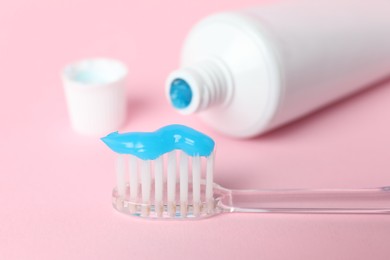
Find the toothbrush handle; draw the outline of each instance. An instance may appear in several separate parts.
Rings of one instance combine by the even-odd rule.
[[[276,213],[309,213],[352,214],[390,214],[390,186],[377,188],[363,189],[296,189],[274,190],[231,190],[227,192],[227,196],[223,197],[220,202],[220,206],[226,211],[233,212]]]

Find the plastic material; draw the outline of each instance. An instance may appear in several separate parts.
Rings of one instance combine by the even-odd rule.
[[[306,213],[311,214],[318,213],[341,214],[390,214],[390,187],[386,187],[359,189],[293,189],[271,190],[229,190],[219,187],[221,197],[217,206],[221,208],[221,211],[234,212],[271,213]]]
[[[118,129],[123,124],[126,117],[127,106],[126,105],[126,80],[128,72],[126,66],[122,63],[116,60],[101,58],[83,60],[66,66],[62,73],[62,77],[69,113],[71,123],[74,130],[82,134],[91,135],[103,135]]]
[[[145,203],[129,199],[130,189],[128,185],[124,196],[119,196],[118,190],[115,188],[112,195],[112,201],[114,208],[123,213],[133,216],[151,219],[178,219],[183,220],[208,218],[223,213],[277,213],[300,214],[390,214],[390,187],[385,187],[361,189],[296,189],[274,190],[232,190],[224,188],[216,184],[213,185],[213,200],[207,204],[205,196],[206,191],[205,180],[202,180],[201,188],[201,196],[202,200],[199,213],[195,212],[193,203],[187,203],[184,210],[181,204],[177,203],[174,214],[168,214],[167,205],[162,205],[161,214],[157,214],[154,202]],[[148,215],[142,214],[142,208],[149,208]],[[192,193],[193,184],[189,181],[189,193]],[[176,186],[176,194],[180,194],[180,187]],[[181,214],[185,211],[186,215]]]
[[[228,135],[238,137],[252,137],[292,121],[389,76],[390,72],[390,21],[389,16],[390,2],[379,0],[373,4],[346,0],[336,1],[286,1],[229,13],[216,14],[201,21],[190,32],[182,49],[181,67],[169,75],[166,84],[166,97],[173,103],[169,93],[176,79],[185,80],[191,88],[193,96],[189,105],[183,107],[172,105],[181,114],[197,113],[207,124],[219,131]]]
[[[390,214],[390,186],[370,189],[322,189],[312,190],[308,189],[256,190],[229,190],[214,183],[214,143],[211,138],[190,128],[172,124],[153,133],[127,133],[110,138],[110,135],[102,140],[113,150],[119,153],[116,166],[117,184],[112,193],[113,205],[118,211],[129,215],[153,219],[199,219],[229,212],[278,213],[335,213],[348,214],[354,213],[363,214]],[[178,154],[175,149],[181,150]]]

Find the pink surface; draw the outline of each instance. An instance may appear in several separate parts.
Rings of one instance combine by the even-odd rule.
[[[0,259],[355,259],[389,259],[390,216],[282,215],[228,214],[198,222],[150,222],[127,217],[114,211],[111,206],[111,190],[114,185],[114,156],[98,139],[79,136],[70,130],[59,74],[60,69],[67,63],[76,59],[93,56],[107,56],[122,59],[130,67],[128,122],[122,130],[153,130],[168,123],[184,123],[210,134],[218,143],[216,182],[231,188],[271,188],[372,187],[390,184],[390,122],[388,112],[390,108],[390,84],[386,83],[282,129],[253,140],[232,140],[216,134],[195,118],[178,116],[164,101],[163,84],[166,74],[177,65],[180,46],[185,34],[196,20],[214,11],[246,6],[260,1],[243,0],[239,1],[144,1],[40,0],[36,1],[1,1],[0,6],[0,63],[1,75],[0,118],[2,139],[0,149]]]

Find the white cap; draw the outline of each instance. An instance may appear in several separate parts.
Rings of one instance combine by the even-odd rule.
[[[74,130],[82,134],[91,135],[104,135],[110,132],[115,131],[124,123],[126,116],[126,80],[128,73],[126,66],[121,62],[116,60],[103,58],[94,58],[82,60],[66,66],[62,73],[62,79],[71,123]]]

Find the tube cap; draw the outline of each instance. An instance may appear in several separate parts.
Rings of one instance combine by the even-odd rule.
[[[121,62],[113,59],[102,58],[84,59],[83,60],[67,65],[62,72],[62,78],[71,124],[74,130],[79,133],[87,135],[103,135],[116,130],[123,124],[126,117],[126,81],[128,73],[127,67]]]

